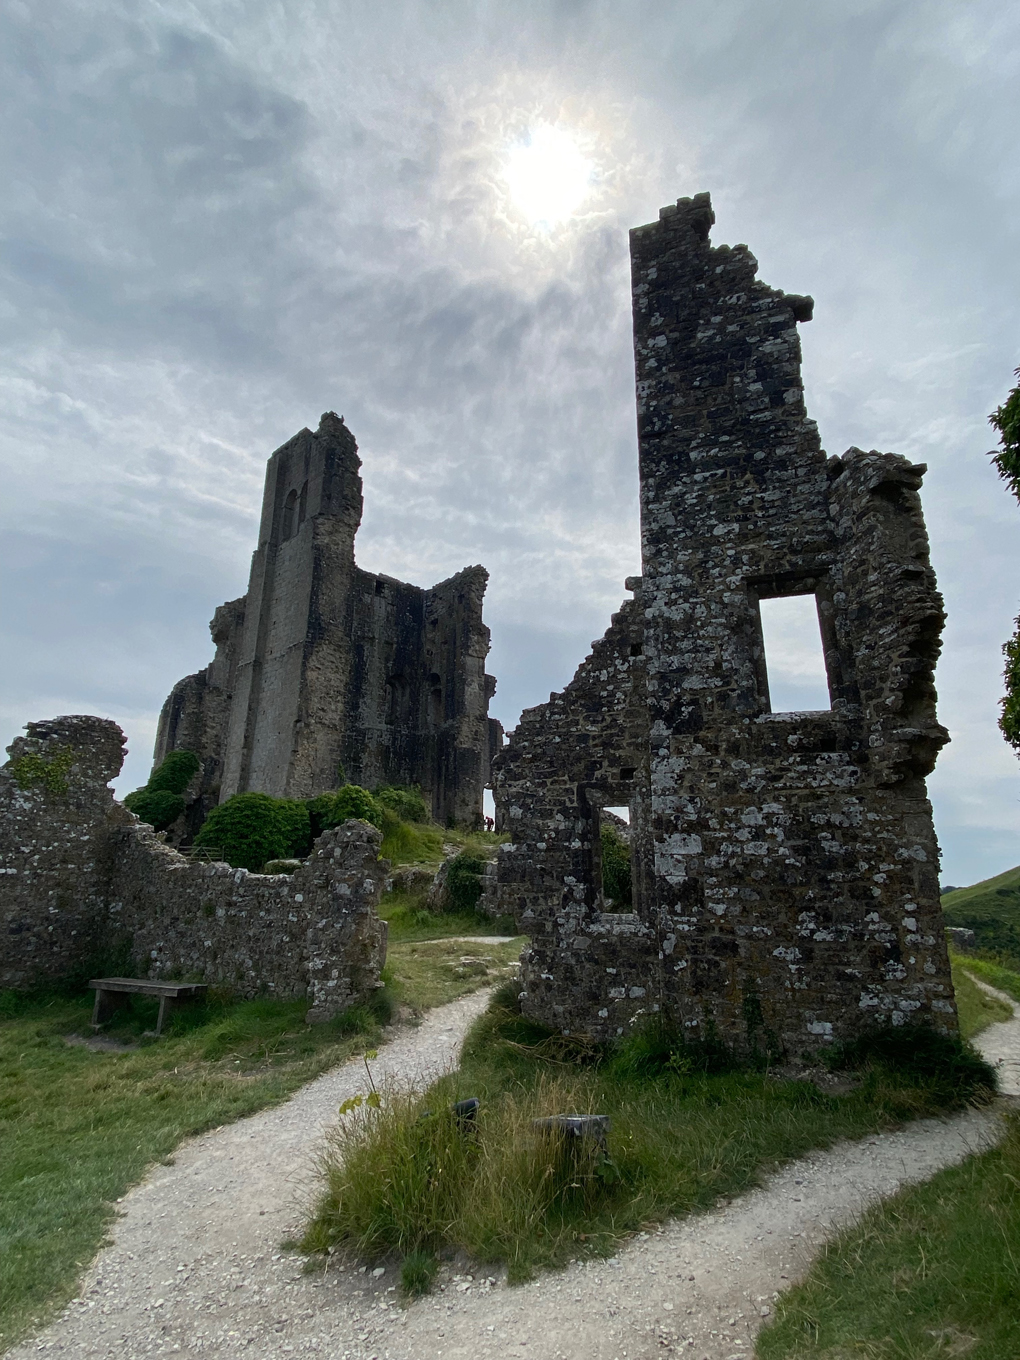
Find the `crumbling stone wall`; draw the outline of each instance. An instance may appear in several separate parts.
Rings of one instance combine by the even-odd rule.
[[[382,783],[420,785],[438,822],[480,823],[483,788],[490,783],[490,750],[501,743],[501,728],[486,716],[496,680],[484,673],[490,634],[481,617],[487,572],[476,565],[427,590],[357,568],[353,542],[362,517],[363,500],[356,441],[340,417],[326,412],[315,434],[306,428],[276,451],[268,461],[260,532],[246,596],[218,608],[210,626],[218,651],[208,669],[178,683],[164,705],[154,752],[157,765],[171,749],[194,749],[204,764],[192,797],[192,821],[200,822],[207,805],[247,790],[301,799],[338,787],[340,768],[347,779],[373,789]]]
[[[497,763],[496,800],[514,845],[499,860],[500,898],[533,939],[523,972],[525,1012],[563,1029],[605,1036],[623,1032],[638,1013],[663,1009],[695,1038],[711,1030],[741,1049],[778,1045],[794,1056],[877,1021],[920,1020],[952,1031],[955,1012],[938,896],[938,850],[924,780],[948,734],[936,722],[933,674],[944,616],[930,563],[918,492],[924,469],[893,455],[857,450],[827,460],[804,407],[797,322],[810,319],[812,299],[785,295],[760,283],[748,248],[710,246],[711,202],[701,195],[663,210],[659,221],[631,233],[641,490],[643,575],[627,583],[635,593],[564,693],[526,714]],[[815,596],[829,682],[830,708],[819,713],[774,713],[771,709],[758,601],[787,594]],[[597,807],[630,805],[635,897],[631,914],[606,912],[599,892]]]
[[[104,958],[125,950],[138,976],[184,978],[231,985],[244,996],[266,993],[286,998],[309,998],[309,1020],[323,1020],[372,995],[385,957],[386,927],[375,914],[388,865],[378,858],[381,834],[366,823],[352,820],[318,838],[310,858],[292,875],[258,875],[223,864],[192,863],[115,801],[107,783],[121,770],[124,736],[115,723],[93,717],[72,717],[34,724],[9,749],[11,760],[0,769],[0,890],[5,945],[0,963],[0,987],[20,988],[71,978],[103,967]]]

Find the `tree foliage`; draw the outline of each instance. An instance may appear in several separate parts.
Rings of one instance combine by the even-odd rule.
[[[151,775],[147,784],[125,796],[124,805],[157,831],[167,830],[185,810],[185,803],[182,796],[189,782],[200,767],[200,761],[195,753],[185,750],[177,750],[169,753]]]
[[[617,908],[627,910],[632,906],[631,847],[616,827],[609,823],[602,823],[600,830],[602,881],[603,894]]]
[[[310,832],[309,811],[303,803],[275,798],[259,793],[243,793],[234,796],[211,810],[195,839],[195,846],[217,850],[231,866],[257,872],[270,860],[306,855]]]
[[[1010,393],[1006,400],[988,419],[999,433],[1001,449],[991,455],[1000,475],[1020,501],[1020,383]],[[1002,646],[1006,661],[1004,674],[1005,688],[999,725],[1006,740],[1020,753],[1020,617],[1017,618],[1015,635]],[[1020,367],[1014,375],[1020,379]]]

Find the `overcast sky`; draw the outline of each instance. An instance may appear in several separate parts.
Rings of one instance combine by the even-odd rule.
[[[343,414],[360,443],[367,508],[356,551],[360,565],[428,586],[474,561],[487,565],[496,715],[506,724],[566,682],[623,597],[623,577],[640,569],[627,232],[679,196],[709,189],[716,209],[715,244],[748,242],[769,285],[816,297],[815,320],[801,328],[808,403],[830,454],[858,444],[929,463],[923,499],[949,620],[938,674],[941,718],[953,735],[930,782],[947,883],[969,883],[1020,863],[1020,765],[996,729],[1004,642],[1020,607],[1020,510],[990,468],[988,412],[1004,399],[1020,356],[1020,8],[996,0],[679,0],[490,4],[254,0],[133,3],[4,0],[0,8],[2,132],[2,575],[0,734],[5,746],[26,721],[81,711],[115,718],[131,741],[121,793],[146,779],[158,710],[173,682],[212,659],[207,624],[216,605],[245,591],[267,455],[328,408]],[[558,157],[551,184],[533,183],[541,147]]]

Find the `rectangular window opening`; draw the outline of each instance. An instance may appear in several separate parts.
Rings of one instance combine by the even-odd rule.
[[[615,913],[625,913],[633,910],[633,898],[629,806],[604,807],[599,810],[599,861],[601,873],[601,901],[603,910]]]
[[[772,713],[820,711],[831,710],[831,703],[815,593],[762,599],[759,601],[770,707]]]

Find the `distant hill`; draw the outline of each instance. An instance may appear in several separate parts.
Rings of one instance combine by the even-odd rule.
[[[1020,865],[999,875],[969,887],[956,888],[942,895],[941,902],[947,924],[974,929],[979,948],[1007,954],[1020,962]]]

